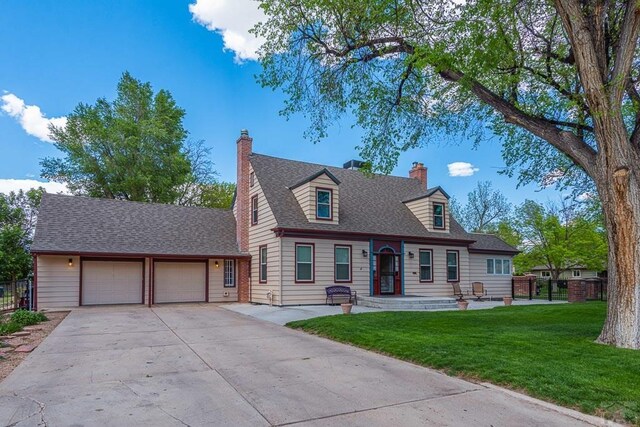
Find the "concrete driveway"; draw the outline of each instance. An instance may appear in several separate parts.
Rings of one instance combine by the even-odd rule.
[[[258,320],[211,305],[170,305],[151,309],[114,307],[75,309],[53,332],[0,386],[0,425],[31,426],[157,426],[212,425],[249,426],[295,424],[319,426],[340,425],[366,426],[413,425],[524,425],[565,426],[598,423],[598,419],[544,405],[497,388],[471,383],[407,363]]]

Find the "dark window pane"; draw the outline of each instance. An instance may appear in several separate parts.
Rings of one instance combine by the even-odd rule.
[[[349,265],[345,264],[337,264],[336,267],[336,279],[339,280],[349,280],[350,278],[350,270]]]
[[[317,207],[317,217],[320,218],[331,218],[330,207],[329,205],[323,205],[319,204]]]
[[[312,268],[311,264],[302,263],[298,263],[297,272],[297,280],[311,280],[312,278],[311,274]]]

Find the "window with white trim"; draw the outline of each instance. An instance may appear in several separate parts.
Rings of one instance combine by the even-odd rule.
[[[351,246],[335,246],[334,250],[335,276],[335,282],[351,282]]]
[[[224,259],[224,287],[235,287],[235,260],[231,259]]]
[[[295,244],[295,261],[296,265],[295,272],[295,278],[296,282],[313,282],[314,276],[313,278],[314,268],[313,264],[314,258],[314,249],[313,245],[307,244]]]
[[[433,280],[432,269],[432,250],[419,250],[419,263],[420,273],[419,280],[422,282],[429,282]]]
[[[440,203],[433,203],[433,227],[437,229],[444,229],[445,227],[444,214],[444,204]]]
[[[573,270],[572,273],[572,277],[581,277],[581,270]]]
[[[254,225],[258,223],[258,197],[257,195],[252,197],[251,202],[251,224]]]
[[[489,275],[511,275],[511,259],[494,259],[490,258],[486,260],[487,267],[485,272]]]
[[[459,281],[458,256],[458,251],[446,251],[447,269],[447,282],[455,282]]]
[[[549,271],[542,271],[541,273],[541,277],[551,277],[551,272]]]
[[[332,219],[332,191],[323,189],[316,189],[316,217],[319,219]]]
[[[267,281],[267,246],[262,246],[259,250],[259,282],[264,283],[268,282]]]

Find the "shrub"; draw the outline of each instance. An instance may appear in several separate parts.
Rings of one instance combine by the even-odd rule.
[[[13,322],[9,321],[11,322],[0,322],[0,335],[8,335],[21,330],[22,326]]]
[[[14,323],[22,327],[36,324],[48,320],[48,319],[44,314],[40,312],[34,312],[21,309],[14,312],[11,316],[9,323]]]

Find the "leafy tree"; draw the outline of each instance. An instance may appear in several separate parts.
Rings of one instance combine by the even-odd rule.
[[[479,142],[490,131],[502,138],[508,175],[519,171],[520,182],[536,181],[594,189],[602,200],[609,247],[609,309],[599,342],[640,349],[640,220],[640,69],[638,62],[638,36],[640,29],[640,5],[637,1],[567,0],[472,0],[461,2],[450,0],[260,0],[268,19],[254,29],[266,40],[261,51],[263,85],[283,89],[288,96],[283,113],[303,112],[311,118],[310,135],[315,138],[326,137],[326,129],[336,118],[350,111],[365,132],[360,153],[379,170],[390,171],[402,150],[423,145],[435,135],[465,136]]]
[[[57,148],[64,154],[64,158],[49,157],[42,160],[42,176],[54,181],[65,183],[74,194],[139,201],[174,203],[179,197],[181,188],[187,184],[192,176],[189,154],[182,148],[188,132],[183,127],[184,110],[178,107],[168,90],[160,90],[155,93],[149,83],[143,83],[125,72],[118,84],[116,98],[112,103],[101,97],[94,105],[80,103],[69,116],[65,127],[51,127],[51,136]]]
[[[206,207],[227,209],[231,208],[232,203],[236,188],[235,183],[221,182],[218,182],[211,184],[204,189],[202,199],[201,205]]]
[[[511,211],[511,205],[503,194],[498,190],[493,189],[491,182],[488,181],[478,182],[476,189],[468,193],[467,203],[460,206],[456,200],[450,205],[455,218],[467,231],[476,232],[487,232],[501,220],[507,218]]]
[[[0,193],[0,281],[15,280],[26,277],[31,270],[32,263],[29,248],[32,239],[39,206],[44,188],[30,189],[26,192],[21,190],[16,193],[12,192],[7,195]]]
[[[590,217],[587,208],[576,205],[563,204],[559,207],[552,206],[546,207],[528,199],[518,210],[516,225],[523,239],[523,250],[519,262],[522,269],[527,270],[537,265],[544,265],[551,273],[552,279],[557,280],[563,271],[578,267],[582,267],[593,270],[600,271],[606,268],[607,247],[606,238],[602,225],[597,218]]]

